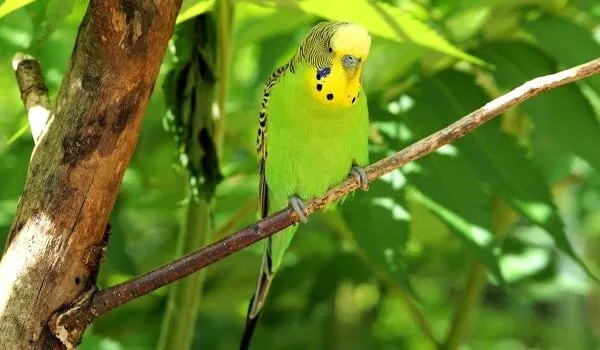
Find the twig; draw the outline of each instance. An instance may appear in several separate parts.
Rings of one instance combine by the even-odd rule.
[[[219,150],[224,141],[226,118],[226,103],[228,94],[230,79],[230,61],[232,41],[230,33],[233,8],[229,0],[221,0],[216,3],[216,9],[218,28],[217,33],[218,49],[217,53],[218,81],[218,95],[217,102],[218,110],[215,129],[215,142]]]
[[[486,269],[484,265],[478,261],[472,264],[468,280],[457,306],[452,322],[452,326],[447,336],[446,342],[439,349],[446,350],[454,350],[458,349],[468,332],[471,321],[481,300],[481,292],[486,283]]]
[[[482,262],[474,261],[471,265],[467,282],[462,291],[455,309],[448,333],[443,343],[439,348],[442,350],[458,350],[468,336],[476,315],[481,304],[482,294],[487,284],[487,279],[486,268]],[[516,221],[518,217],[514,214],[513,209],[496,194],[492,195],[491,209],[492,207],[492,228],[497,238],[504,239],[508,233],[510,228]]]
[[[47,123],[50,112],[50,104],[47,92],[48,92],[41,69],[40,63],[32,56],[21,53],[18,53],[13,57],[12,64],[21,95],[22,100],[27,111],[29,123],[34,142],[37,145],[39,139]]]
[[[54,318],[55,325],[71,332],[82,332],[96,317],[107,312],[116,307],[155,290],[199,270],[271,235],[297,222],[299,218],[293,211],[287,208],[253,224],[204,248],[138,277],[98,292],[91,298],[87,306],[74,309],[68,309]],[[423,157],[444,145],[460,138],[508,109],[545,91],[600,73],[600,58],[554,74],[536,78],[499,97],[447,127],[415,143],[391,156],[374,163],[365,169],[370,180],[374,180],[410,162]],[[328,191],[324,196],[310,201],[307,206],[308,215],[317,210],[359,188],[360,185],[355,178],[349,178],[338,186]]]

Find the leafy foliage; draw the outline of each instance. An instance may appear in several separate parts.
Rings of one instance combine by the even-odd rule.
[[[431,349],[456,327],[451,316],[469,313],[458,308],[458,296],[472,293],[483,300],[468,307],[480,309],[466,342],[470,348],[557,348],[590,349],[600,347],[599,311],[585,306],[598,300],[598,286],[588,275],[599,276],[600,184],[600,76],[545,93],[481,127],[472,134],[371,184],[369,192],[356,192],[336,210],[318,214],[301,227],[272,289],[255,340],[255,348]],[[190,95],[204,78],[225,86],[227,92],[223,149],[217,166],[213,148],[204,149],[209,173],[197,155],[183,165],[199,178],[199,193],[214,194],[214,223],[216,239],[254,221],[258,181],[254,142],[262,85],[273,68],[291,57],[301,37],[317,21],[325,19],[355,21],[367,27],[374,39],[363,79],[369,100],[372,124],[371,155],[372,162],[432,133],[527,80],[599,57],[600,8],[596,1],[404,0],[368,1],[246,1],[233,2],[230,75],[224,83],[218,74],[200,77],[197,67],[207,59],[202,50],[168,51],[144,123],[137,150],[128,170],[111,219],[113,234],[99,280],[100,287],[112,285],[173,259],[189,186],[187,174],[174,168],[176,154],[189,156],[190,129],[211,123],[190,112],[194,100],[211,97]],[[26,174],[32,143],[24,127],[27,123],[9,62],[14,53],[25,50],[40,58],[52,99],[56,96],[86,3],[75,1],[0,0],[0,84],[6,87],[0,94],[0,179],[0,235],[8,232]],[[194,339],[194,348],[235,349],[260,262],[261,246],[256,245],[208,268]],[[98,319],[84,340],[83,349],[154,349],[167,301],[167,287],[124,306]],[[195,17],[206,13],[220,22],[216,0],[186,0],[180,13],[178,33],[185,36]],[[489,275],[483,290],[467,290],[473,263],[484,265]],[[168,106],[173,114],[166,133],[161,120]]]
[[[35,0],[3,0],[0,4],[0,18],[1,18],[7,15],[12,12],[17,10],[25,6],[34,1]]]
[[[216,80],[215,53],[216,39],[208,34],[205,28],[213,28],[202,21],[191,21],[180,26],[174,40],[175,44],[175,66],[165,77],[163,88],[165,92],[165,102],[167,109],[164,121],[167,130],[173,134],[178,150],[178,159],[181,166],[189,172],[193,198],[203,197],[207,199],[211,199],[222,176],[219,168],[213,117],[211,113]],[[189,44],[194,42],[197,47]]]

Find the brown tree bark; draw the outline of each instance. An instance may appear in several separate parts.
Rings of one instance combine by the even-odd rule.
[[[129,162],[137,140],[143,115],[181,4],[181,0],[92,0],[81,24],[71,59],[47,127],[41,137],[32,157],[23,193],[10,232],[8,246],[0,264],[0,349],[53,348],[67,347],[49,332],[47,322],[53,313],[68,306],[81,294],[93,286],[107,236],[107,224],[125,169]]]

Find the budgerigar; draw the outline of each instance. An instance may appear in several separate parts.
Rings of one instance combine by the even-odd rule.
[[[371,40],[367,31],[359,25],[341,22],[322,22],[311,29],[290,61],[274,71],[265,85],[260,114],[257,141],[260,175],[260,209],[262,218],[289,205],[300,216],[302,223],[306,221],[304,201],[324,194],[329,188],[340,183],[352,172],[366,189],[368,179],[362,167],[368,164],[368,133],[369,127],[367,103],[361,84],[362,69],[369,53]],[[241,349],[247,349],[272,280],[295,233],[297,226],[292,226],[266,240],[264,256],[256,290],[250,303]]]

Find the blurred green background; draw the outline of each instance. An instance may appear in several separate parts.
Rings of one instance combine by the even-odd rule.
[[[254,339],[254,349],[600,349],[600,289],[591,276],[600,276],[600,75],[541,95],[497,118],[464,139],[373,183],[369,192],[358,192],[338,210],[316,214],[300,230],[272,289]],[[185,1],[177,29],[178,37],[170,45],[147,111],[139,142],[111,217],[112,235],[98,283],[101,288],[118,283],[170,261],[192,246],[227,235],[255,220],[258,180],[254,143],[262,85],[273,69],[290,58],[307,29],[324,18],[364,24],[374,38],[363,81],[368,95],[372,125],[371,160],[376,161],[450,123],[527,80],[600,57],[600,3],[596,0],[390,0],[218,1]],[[100,317],[86,334],[81,349],[155,349],[161,337],[163,348],[181,349],[180,343],[207,349],[230,349],[238,347],[248,301],[256,282],[262,248],[260,243],[213,265],[195,280],[186,297],[172,297],[175,308],[192,310],[192,317],[168,328],[165,313],[170,288],[164,288]],[[0,197],[0,240],[8,232],[25,178],[33,144],[11,66],[11,57],[18,51],[26,51],[40,59],[52,100],[56,97],[87,1],[44,1],[0,0]],[[214,60],[216,77],[203,77],[187,87],[213,93],[216,105],[225,110],[214,130],[223,178],[212,198],[205,200],[207,176],[188,178],[190,150],[182,139],[182,129],[198,126],[172,116],[187,98],[175,95],[164,82],[169,72],[176,72],[189,59]],[[198,15],[207,20],[208,39],[193,34]],[[201,232],[186,224],[198,216],[201,211],[208,231]],[[205,110],[214,110],[210,95],[200,94]],[[180,339],[172,334],[177,327],[192,330]],[[197,51],[198,40],[209,43]],[[187,71],[183,79],[195,76]]]

